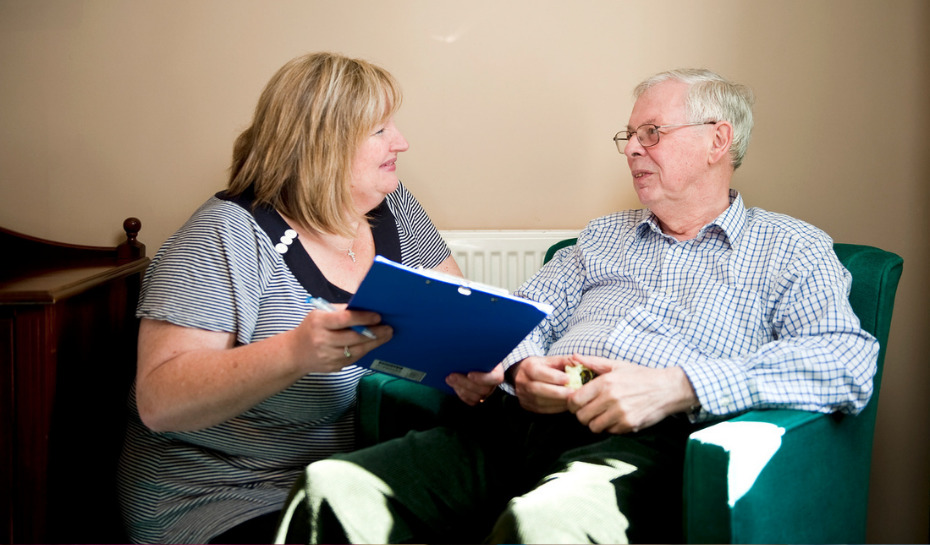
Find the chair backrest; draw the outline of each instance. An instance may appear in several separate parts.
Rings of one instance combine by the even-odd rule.
[[[560,249],[569,246],[576,244],[577,238],[568,238],[555,243],[548,249],[544,257],[543,263],[546,263],[551,260],[555,253]]]
[[[897,287],[903,268],[903,261],[900,256],[872,246],[836,243],[833,248],[842,263],[852,275],[853,281],[849,298],[851,306],[858,317],[863,328],[878,339],[880,346],[878,362],[878,371],[875,378],[875,394],[869,404],[874,407],[877,403],[878,394],[881,383],[884,362]]]

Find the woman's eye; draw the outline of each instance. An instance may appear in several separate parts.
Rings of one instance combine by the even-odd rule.
[[[385,131],[385,129],[381,128],[383,129],[378,130],[372,134],[375,136],[383,134]]]

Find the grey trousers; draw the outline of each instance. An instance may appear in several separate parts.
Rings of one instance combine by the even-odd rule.
[[[277,542],[328,543],[569,543],[680,542],[683,458],[687,437],[694,427],[682,418],[669,418],[652,428],[630,435],[592,434],[570,414],[538,415],[522,410],[515,398],[501,393],[475,409],[467,410],[451,425],[409,434],[404,437],[309,465],[295,486],[286,505]]]

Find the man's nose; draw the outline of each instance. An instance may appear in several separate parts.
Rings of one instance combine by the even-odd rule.
[[[626,142],[624,149],[624,155],[630,158],[643,155],[645,152],[645,148],[641,144],[637,135],[633,134]]]

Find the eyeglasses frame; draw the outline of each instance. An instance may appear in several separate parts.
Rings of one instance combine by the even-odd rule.
[[[639,126],[633,131],[626,130],[618,131],[613,139],[618,149],[619,153],[624,154],[625,143],[622,148],[620,142],[628,142],[635,135],[639,141],[638,131],[642,128],[648,126],[653,126],[656,133],[656,142],[648,145],[643,144],[640,139],[640,145],[645,148],[653,147],[658,144],[660,140],[659,135],[661,134],[660,129],[667,129],[691,126],[696,126],[717,124],[720,121],[705,121],[701,122],[697,122],[678,124],[658,125],[651,123],[646,123]],[[619,135],[624,134],[628,135],[624,138]]]

